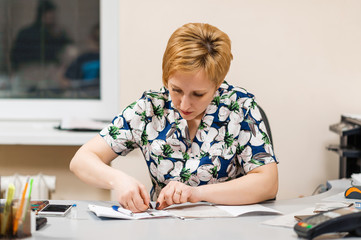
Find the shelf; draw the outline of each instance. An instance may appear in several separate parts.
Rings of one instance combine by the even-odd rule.
[[[361,149],[351,148],[341,147],[338,145],[329,145],[327,148],[328,150],[333,151],[338,153],[340,157],[356,158],[360,158],[361,156]]]
[[[341,121],[345,121],[356,124],[357,125],[361,126],[361,115],[359,114],[343,114],[341,117]]]
[[[361,126],[351,123],[345,122],[341,122],[336,124],[330,125],[329,129],[333,132],[334,132],[341,136],[345,136],[349,135],[360,134],[361,132]]]
[[[59,121],[43,121],[45,120],[37,121],[33,120],[25,121],[13,120],[15,121],[6,120],[2,120],[0,123],[0,144],[5,145],[50,145],[73,146],[81,146],[99,133],[95,132],[69,131],[60,130],[54,128],[59,125]]]

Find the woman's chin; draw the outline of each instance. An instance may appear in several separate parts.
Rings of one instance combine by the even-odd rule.
[[[189,115],[185,115],[181,114],[182,118],[188,121],[189,120],[195,119],[194,118],[191,114]]]

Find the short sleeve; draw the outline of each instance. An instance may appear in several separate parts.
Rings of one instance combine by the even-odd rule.
[[[142,140],[142,136],[144,132],[145,124],[144,114],[145,110],[145,101],[143,97],[137,101],[131,104],[119,115],[114,118],[111,124],[110,124],[101,131],[100,134],[107,143],[113,150],[116,153],[123,156],[127,154],[131,151],[140,146]]]
[[[265,124],[263,120],[259,109],[256,103],[252,97],[249,102],[248,106],[243,106],[244,119],[241,123],[241,130],[238,138],[237,153],[237,157],[240,164],[243,168],[246,173],[260,166],[270,163],[274,162],[278,163],[274,153],[273,149]]]

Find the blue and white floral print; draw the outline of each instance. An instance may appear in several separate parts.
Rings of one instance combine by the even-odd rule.
[[[242,88],[234,87],[224,82],[216,92],[213,100],[206,110],[193,141],[189,136],[187,122],[174,107],[167,89],[163,87],[159,92],[149,91],[145,92],[141,98],[127,107],[121,114],[114,118],[111,124],[102,130],[100,134],[115,152],[120,155],[125,155],[134,149],[139,147],[142,151],[148,166],[156,196],[169,181],[179,181],[191,186],[195,186],[226,181],[240,177],[259,166],[277,161],[258,107],[252,94]]]

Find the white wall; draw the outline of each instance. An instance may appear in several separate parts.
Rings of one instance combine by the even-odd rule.
[[[325,150],[328,144],[338,142],[338,136],[328,130],[329,125],[338,122],[342,113],[361,113],[361,1],[357,0],[216,0],[174,0],[130,1],[122,0],[120,6],[121,36],[120,59],[121,83],[120,98],[122,108],[140,97],[145,89],[159,89],[161,85],[161,65],[162,57],[168,38],[175,29],[188,22],[206,22],[216,26],[228,34],[232,41],[234,60],[227,78],[227,82],[244,87],[256,95],[258,102],[266,111],[270,121],[275,145],[275,151],[279,160],[280,183],[279,198],[290,198],[311,194],[318,184],[324,183],[328,179],[338,178],[338,156]],[[126,160],[117,160],[115,165],[130,172],[143,180],[149,188],[150,183],[142,156],[139,152],[133,154]],[[141,173],[134,168],[141,167]]]

